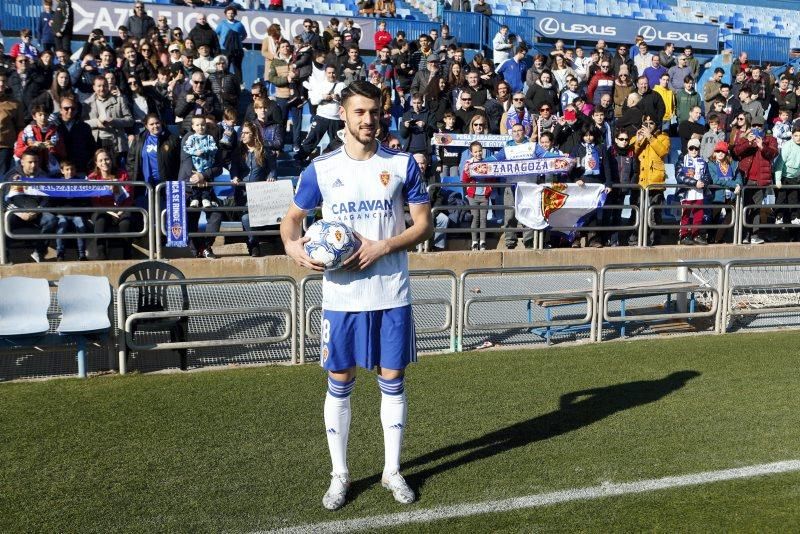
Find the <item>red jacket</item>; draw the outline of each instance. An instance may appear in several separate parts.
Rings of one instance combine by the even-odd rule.
[[[742,136],[737,139],[734,145],[733,150],[734,155],[739,159],[739,167],[748,181],[753,181],[760,186],[767,186],[773,184],[772,161],[778,155],[777,141],[772,135],[766,135],[763,139],[763,145],[760,151],[755,143],[748,141],[746,137]]]
[[[479,183],[475,180],[468,174],[468,168],[470,164],[475,162],[470,158],[464,163],[464,169],[462,172],[461,183]],[[470,198],[474,198],[476,190],[476,186],[467,186],[466,189],[466,196]],[[492,187],[485,187],[484,196],[489,197],[492,191]],[[489,178],[482,178],[479,182],[485,183],[493,180]]]
[[[387,45],[391,42],[392,38],[391,34],[387,31],[376,31],[374,35],[375,50],[380,51],[383,46]]]
[[[29,143],[50,142],[54,145],[48,149],[44,147],[38,149],[40,153],[40,167],[45,168],[48,162],[48,152],[60,159],[62,159],[67,156],[63,140],[57,134],[57,128],[54,126],[47,126],[45,131],[34,122],[27,126],[19,133],[14,148],[14,156],[20,158],[25,150],[29,147]]]
[[[123,187],[128,196],[123,198],[116,190],[113,196],[97,197],[92,197],[92,205],[95,207],[113,207],[134,206],[133,187],[127,185]],[[129,176],[126,170],[119,170],[117,173],[117,181],[130,181]],[[103,180],[99,173],[92,173],[87,176],[87,180]]]

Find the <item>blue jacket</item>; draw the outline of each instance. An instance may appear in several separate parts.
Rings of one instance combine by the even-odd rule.
[[[676,172],[676,179],[677,183],[687,186],[695,187],[698,181],[702,181],[705,185],[704,190],[704,195],[707,191],[707,187],[711,181],[709,171],[709,164],[701,158],[693,158],[687,154],[682,154],[679,159],[678,163],[675,164]],[[688,190],[684,188],[678,191],[679,198],[684,199]],[[694,171],[690,177],[690,170]]]
[[[708,169],[711,181],[715,185],[733,188],[743,185],[742,175],[736,172],[732,161],[726,174],[722,172],[717,162],[709,162]],[[720,189],[713,191],[713,203],[725,203],[726,199],[726,193],[731,193],[733,192]]]
[[[524,63],[515,61],[512,57],[500,65],[496,72],[502,75],[504,80],[510,85],[513,93],[519,92],[523,92],[525,76],[527,70]]]

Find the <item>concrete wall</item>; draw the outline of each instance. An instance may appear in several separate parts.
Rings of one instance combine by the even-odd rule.
[[[686,260],[719,260],[765,258],[800,258],[800,245],[795,243],[775,243],[759,245],[725,245],[684,247],[676,246],[665,246],[644,248],[626,247],[595,249],[561,249],[537,251],[527,250],[468,252],[410,253],[410,265],[412,269],[449,269],[458,273],[471,268],[516,267],[572,265],[589,265],[599,269],[606,265],[614,263],[641,263]],[[262,275],[288,275],[300,280],[310,272],[299,268],[285,256],[271,256],[259,258],[237,256],[219,258],[215,260],[187,259],[174,259],[169,262],[182,270],[188,278],[247,276]],[[66,274],[106,275],[115,286],[121,273],[137,261],[107,261],[101,262],[27,263],[0,267],[0,277],[17,276],[39,277],[55,280]]]

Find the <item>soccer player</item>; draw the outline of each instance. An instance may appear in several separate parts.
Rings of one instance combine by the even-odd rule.
[[[360,247],[345,263],[342,269],[324,272],[321,339],[321,364],[328,372],[328,389],[324,405],[324,421],[332,464],[331,484],[322,501],[325,508],[335,511],[344,504],[350,483],[347,461],[347,445],[351,417],[350,396],[355,384],[356,366],[377,371],[377,380],[382,396],[380,414],[384,437],[385,457],[382,483],[399,503],[412,503],[416,496],[399,472],[401,447],[407,415],[407,400],[404,388],[404,368],[417,358],[406,250],[431,237],[433,229],[429,198],[417,164],[411,155],[385,148],[376,139],[381,107],[381,90],[367,81],[355,81],[341,91],[340,117],[345,122],[345,137],[343,146],[314,160],[301,174],[294,200],[281,224],[281,233],[287,254],[301,266],[318,271],[324,268],[305,253],[301,229],[307,212],[322,204],[323,219],[340,221],[352,227],[361,242]],[[407,228],[404,218],[404,204],[408,204],[412,223]]]

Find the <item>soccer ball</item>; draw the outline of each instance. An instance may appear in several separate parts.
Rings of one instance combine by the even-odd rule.
[[[340,222],[322,220],[318,220],[309,227],[305,234],[310,240],[305,243],[305,251],[311,258],[324,264],[326,269],[333,270],[340,268],[343,263],[354,254],[360,244],[351,228]]]

